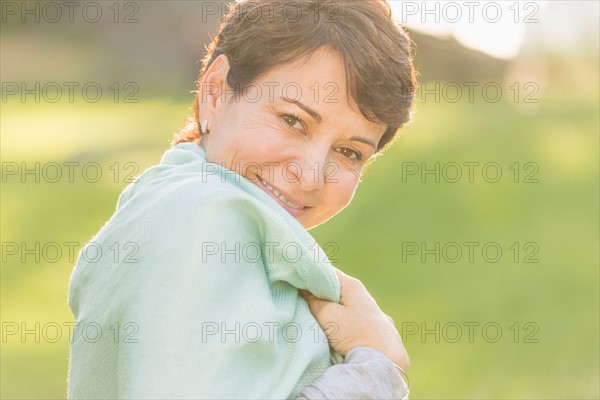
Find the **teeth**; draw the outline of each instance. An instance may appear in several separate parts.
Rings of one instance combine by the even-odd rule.
[[[305,208],[292,202],[287,199],[267,182],[265,181],[261,178],[259,178],[264,185],[278,198],[284,203],[290,207],[294,209],[295,209],[301,210]]]

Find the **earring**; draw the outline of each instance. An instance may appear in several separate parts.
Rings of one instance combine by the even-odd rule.
[[[201,132],[202,134],[206,134],[208,133],[207,130],[208,120],[202,120],[200,126]]]

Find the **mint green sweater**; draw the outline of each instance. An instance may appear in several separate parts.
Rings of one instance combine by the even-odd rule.
[[[70,282],[69,303],[76,321],[71,348],[68,389],[70,398],[295,398],[302,388],[312,383],[332,365],[343,362],[343,358],[330,349],[323,332],[297,292],[298,288],[306,289],[321,298],[339,302],[340,288],[336,275],[323,251],[308,232],[274,200],[251,182],[228,169],[206,161],[203,149],[196,144],[182,143],[167,151],[159,164],[147,170],[121,194],[114,214],[80,254]]]

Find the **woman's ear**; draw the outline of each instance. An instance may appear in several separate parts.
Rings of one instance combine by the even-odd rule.
[[[200,120],[209,120],[208,127],[210,131],[210,125],[219,107],[225,104],[227,99],[221,96],[226,96],[228,88],[227,81],[227,76],[230,69],[229,61],[226,55],[221,54],[210,65],[199,83],[198,93],[199,93],[198,99],[199,113]]]

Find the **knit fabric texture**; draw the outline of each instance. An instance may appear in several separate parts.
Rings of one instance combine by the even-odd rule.
[[[322,249],[300,223],[272,198],[248,179],[222,166],[207,161],[204,150],[195,143],[180,143],[165,152],[159,165],[149,168],[120,194],[115,213],[80,252],[70,282],[68,301],[75,318],[71,347],[68,386],[68,398],[167,398],[174,399],[197,398],[295,398],[302,388],[312,383],[332,365],[342,363],[343,357],[331,349],[323,332],[297,291],[303,288],[324,299],[339,302],[340,286],[334,270]]]

